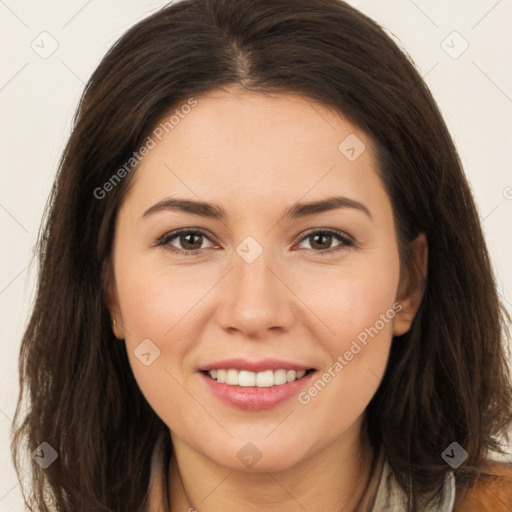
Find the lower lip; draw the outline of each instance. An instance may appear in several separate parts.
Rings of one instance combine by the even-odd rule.
[[[310,381],[312,376],[317,372],[313,371],[298,380],[285,384],[269,387],[252,387],[234,386],[220,383],[201,372],[200,373],[206,384],[212,393],[224,402],[239,408],[249,410],[260,410],[269,409],[282,403],[299,393]]]

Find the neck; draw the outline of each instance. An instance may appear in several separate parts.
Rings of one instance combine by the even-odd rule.
[[[369,441],[360,428],[356,436],[346,433],[321,451],[290,468],[272,472],[265,471],[255,472],[240,471],[219,465],[195,451],[175,434],[171,434],[174,448],[169,467],[169,483],[171,507],[170,512],[194,511],[201,512],[218,512],[233,508],[241,512],[252,512],[262,509],[269,512],[302,512],[306,510],[327,510],[349,512],[365,512],[371,509],[377,489],[382,460],[377,461]]]

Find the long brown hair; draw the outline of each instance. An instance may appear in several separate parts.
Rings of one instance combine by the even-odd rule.
[[[20,350],[20,392],[12,440],[13,459],[20,478],[21,458],[46,441],[59,456],[46,470],[31,459],[32,498],[25,497],[30,510],[86,512],[141,510],[145,503],[154,440],[169,429],[146,402],[134,379],[123,343],[115,340],[103,294],[118,208],[137,168],[119,173],[162,118],[194,96],[233,84],[260,93],[295,93],[334,108],[371,137],[377,154],[380,174],[392,201],[402,265],[410,265],[409,243],[422,231],[429,244],[428,270],[422,303],[409,332],[393,339],[388,365],[380,387],[367,407],[365,426],[375,449],[384,449],[394,475],[409,497],[408,511],[417,510],[420,494],[438,499],[443,478],[450,469],[440,455],[454,441],[467,451],[468,459],[454,471],[459,489],[471,484],[494,450],[503,453],[499,440],[512,424],[512,395],[505,349],[509,319],[499,297],[475,205],[459,157],[434,99],[412,63],[376,22],[339,0],[186,0],[167,6],[131,28],[108,52],[86,85],[47,207],[38,243],[39,275],[36,299]],[[173,449],[167,434],[167,452]]]

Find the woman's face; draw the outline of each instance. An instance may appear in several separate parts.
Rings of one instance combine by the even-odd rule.
[[[154,142],[136,172],[131,188],[118,213],[113,258],[115,285],[111,289],[112,311],[117,321],[116,335],[124,337],[134,376],[148,402],[171,430],[174,440],[214,462],[230,468],[283,469],[325,451],[334,443],[353,441],[360,431],[363,412],[382,380],[393,335],[407,331],[412,317],[408,301],[399,298],[399,259],[391,203],[376,172],[377,164],[367,136],[341,116],[311,100],[285,95],[273,96],[217,91],[198,97],[196,107],[183,109],[172,125],[151,135]],[[169,201],[188,201],[186,210]],[[343,197],[315,208],[309,205]],[[172,234],[182,228],[193,233]]]

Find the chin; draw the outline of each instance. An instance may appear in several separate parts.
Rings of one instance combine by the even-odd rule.
[[[229,446],[221,446],[213,453],[205,453],[214,463],[236,471],[255,473],[274,472],[288,469],[308,456],[304,453],[297,452],[297,446],[302,444],[297,442],[283,444],[279,439],[272,440],[264,437],[268,435],[268,432],[259,438],[256,436],[251,436],[252,441],[240,440],[230,440]]]

